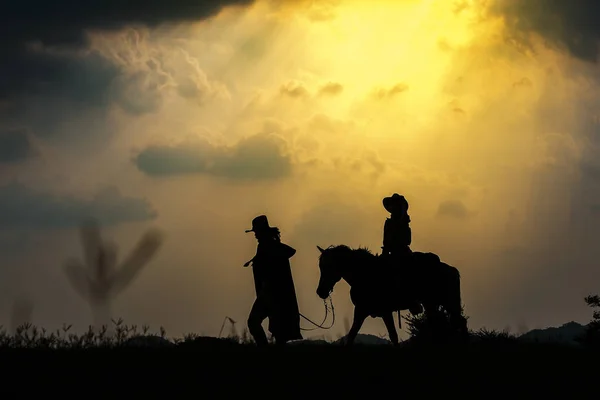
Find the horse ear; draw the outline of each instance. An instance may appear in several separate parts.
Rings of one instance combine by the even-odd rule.
[[[318,250],[322,253],[324,252],[324,248],[323,250],[320,246],[317,245]]]

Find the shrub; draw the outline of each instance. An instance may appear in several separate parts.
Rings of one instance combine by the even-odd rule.
[[[453,341],[461,338],[460,332],[450,323],[449,314],[443,310],[439,310],[437,313],[425,312],[418,315],[414,315],[404,316],[403,318],[406,322],[411,339],[411,341],[418,342],[442,342]],[[469,318],[464,315],[464,307],[461,307],[461,317],[465,318],[465,322]]]
[[[592,319],[587,326],[584,334],[579,341],[583,344],[592,346],[596,346],[600,345],[600,295],[591,295],[584,298],[585,303],[593,309]]]

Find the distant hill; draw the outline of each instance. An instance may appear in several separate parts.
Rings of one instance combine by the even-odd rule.
[[[519,336],[519,340],[543,343],[560,343],[577,345],[579,344],[576,339],[585,333],[586,326],[573,321],[566,323],[559,327],[551,327],[543,329],[535,329]]]

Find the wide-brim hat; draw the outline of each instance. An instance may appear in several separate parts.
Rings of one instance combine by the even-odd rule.
[[[255,217],[252,221],[252,228],[248,230],[244,231],[247,233],[252,232],[256,232],[265,231],[271,229],[267,218],[266,215],[262,215]]]
[[[391,196],[383,198],[383,205],[386,210],[391,213],[402,209],[403,208],[407,210],[409,206],[407,201],[404,196],[397,194],[399,193],[395,193]]]

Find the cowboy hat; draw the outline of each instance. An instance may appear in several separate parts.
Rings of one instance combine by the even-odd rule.
[[[245,231],[246,233],[253,232],[265,231],[271,228],[267,219],[266,215],[262,215],[255,217],[252,221],[252,228],[248,230]]]
[[[394,193],[391,197],[385,197],[383,200],[383,205],[386,210],[391,213],[404,208],[408,211],[408,203],[404,196],[399,195],[398,193]]]

